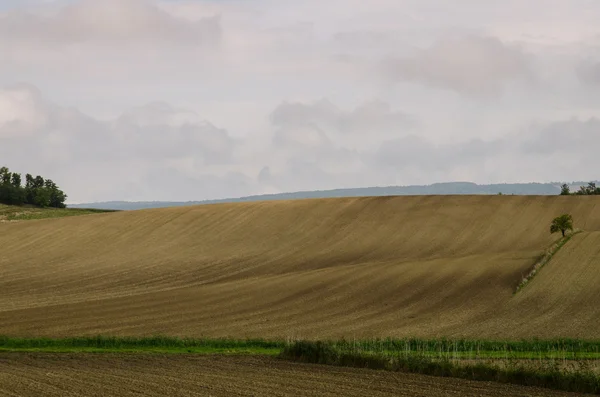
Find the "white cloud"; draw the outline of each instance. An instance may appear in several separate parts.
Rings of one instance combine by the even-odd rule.
[[[40,102],[40,93],[31,86],[20,85],[8,90],[0,90],[0,129],[4,132],[3,138],[7,138],[15,134],[26,134],[32,130],[41,126],[46,123],[46,116],[42,110],[42,105]]]
[[[194,45],[216,42],[220,39],[220,29],[218,17],[205,18],[198,21],[190,21],[175,17],[157,7],[155,3],[147,0],[86,0],[66,5],[58,9],[56,13],[49,15],[41,15],[19,9],[7,11],[0,22],[0,34],[7,40],[36,45],[65,46],[86,43],[91,41],[121,45],[145,42],[156,45],[163,41],[175,44],[181,42]]]

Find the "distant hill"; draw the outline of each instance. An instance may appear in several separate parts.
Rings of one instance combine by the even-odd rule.
[[[480,185],[468,182],[451,182],[428,185],[378,187],[339,189],[316,191],[307,191],[287,193],[258,195],[238,198],[230,198],[213,200],[178,202],[155,201],[139,202],[116,201],[76,204],[68,205],[69,208],[89,208],[123,210],[132,210],[152,208],[159,208],[218,203],[300,199],[313,198],[353,197],[376,196],[436,195],[492,195],[500,193],[508,195],[556,195],[560,193],[561,183],[533,183]],[[569,184],[574,191],[582,185],[587,185],[587,182],[573,182]]]

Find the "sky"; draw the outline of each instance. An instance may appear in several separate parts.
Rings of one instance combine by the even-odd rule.
[[[68,203],[117,200],[144,201],[162,200],[177,201],[212,199],[292,191],[464,181],[484,183],[598,180],[600,165],[600,23],[600,1],[594,0],[369,0],[168,0],[0,0],[0,163],[14,171],[52,178],[69,196]]]

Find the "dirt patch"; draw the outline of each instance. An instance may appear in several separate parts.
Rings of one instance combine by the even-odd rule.
[[[510,385],[379,371],[332,367],[288,362],[274,358],[239,356],[202,356],[125,354],[74,354],[6,353],[0,355],[0,396],[137,396],[141,394],[148,396],[293,396],[440,396],[574,396],[574,394]]]

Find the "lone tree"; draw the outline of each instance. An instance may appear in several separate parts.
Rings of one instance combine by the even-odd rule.
[[[563,214],[553,220],[550,229],[551,234],[561,231],[563,237],[565,237],[567,229],[573,231],[573,220],[571,215],[567,214]]]
[[[568,184],[563,184],[561,187],[561,191],[560,195],[571,195],[570,188]]]

